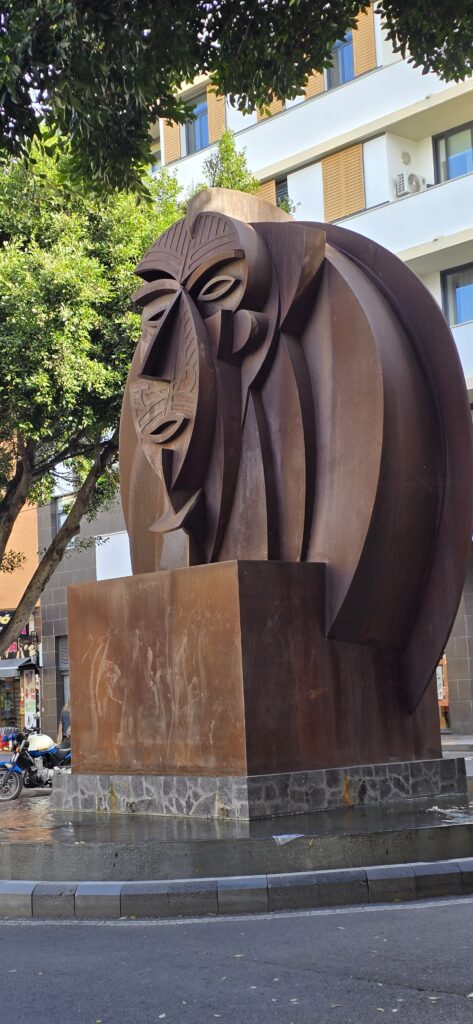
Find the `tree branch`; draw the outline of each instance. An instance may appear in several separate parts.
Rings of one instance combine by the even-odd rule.
[[[71,539],[76,535],[79,530],[81,520],[94,494],[98,481],[109,465],[113,462],[118,450],[118,431],[117,429],[111,439],[97,451],[94,460],[87,476],[78,491],[68,515],[43,556],[12,617],[0,633],[0,651],[5,651],[18,637],[33,611],[42,592],[61,560]]]

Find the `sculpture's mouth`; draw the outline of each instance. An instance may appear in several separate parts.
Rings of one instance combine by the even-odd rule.
[[[154,422],[152,429],[149,429],[144,432],[146,439],[155,443],[160,444],[168,443],[176,438],[182,431],[188,422],[188,417],[183,414],[178,414],[161,418]]]

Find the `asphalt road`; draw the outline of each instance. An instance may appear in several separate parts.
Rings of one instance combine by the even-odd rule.
[[[0,1022],[34,1020],[35,1024],[159,1024],[211,1024],[218,1020],[225,1024],[369,1024],[389,1019],[404,1024],[461,1024],[473,1021],[473,900],[465,900],[254,917],[150,923],[5,923],[0,926],[2,953],[0,963]]]

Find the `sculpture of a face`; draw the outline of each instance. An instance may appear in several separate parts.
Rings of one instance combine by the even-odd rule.
[[[471,513],[465,495],[471,495],[471,418],[455,345],[438,307],[414,274],[374,242],[336,226],[298,223],[261,200],[217,188],[192,199],[186,217],[169,229],[145,255],[136,272],[145,281],[134,298],[143,310],[143,330],[131,367],[123,404],[120,446],[122,496],[135,572],[232,559],[324,563],[326,576],[325,631],[330,640],[373,647],[405,659],[410,706],[414,707],[434,670],[458,604],[471,537]],[[453,579],[455,575],[447,600],[443,581]]]
[[[265,370],[277,333],[281,307],[277,276],[269,250],[262,235],[254,227],[215,213],[200,213],[190,227],[186,218],[167,231],[145,256],[136,272],[147,281],[134,295],[135,302],[143,308],[141,337],[133,362],[128,385],[135,431],[147,459],[164,484],[167,502],[163,515],[149,528],[165,532],[189,525],[202,501],[206,481],[212,492],[212,459],[216,432],[222,432],[227,476],[225,491],[220,497],[220,505],[228,501],[236,483],[242,426],[250,387]],[[212,558],[217,537],[206,537],[206,554]],[[213,512],[221,520],[222,509]],[[216,522],[214,534],[221,534]]]

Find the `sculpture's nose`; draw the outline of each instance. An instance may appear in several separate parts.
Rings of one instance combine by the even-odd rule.
[[[181,291],[177,291],[168,305],[160,308],[148,319],[146,327],[150,334],[150,339],[141,370],[140,377],[163,380],[171,383],[175,378],[178,353],[179,329],[179,309],[181,297]]]

